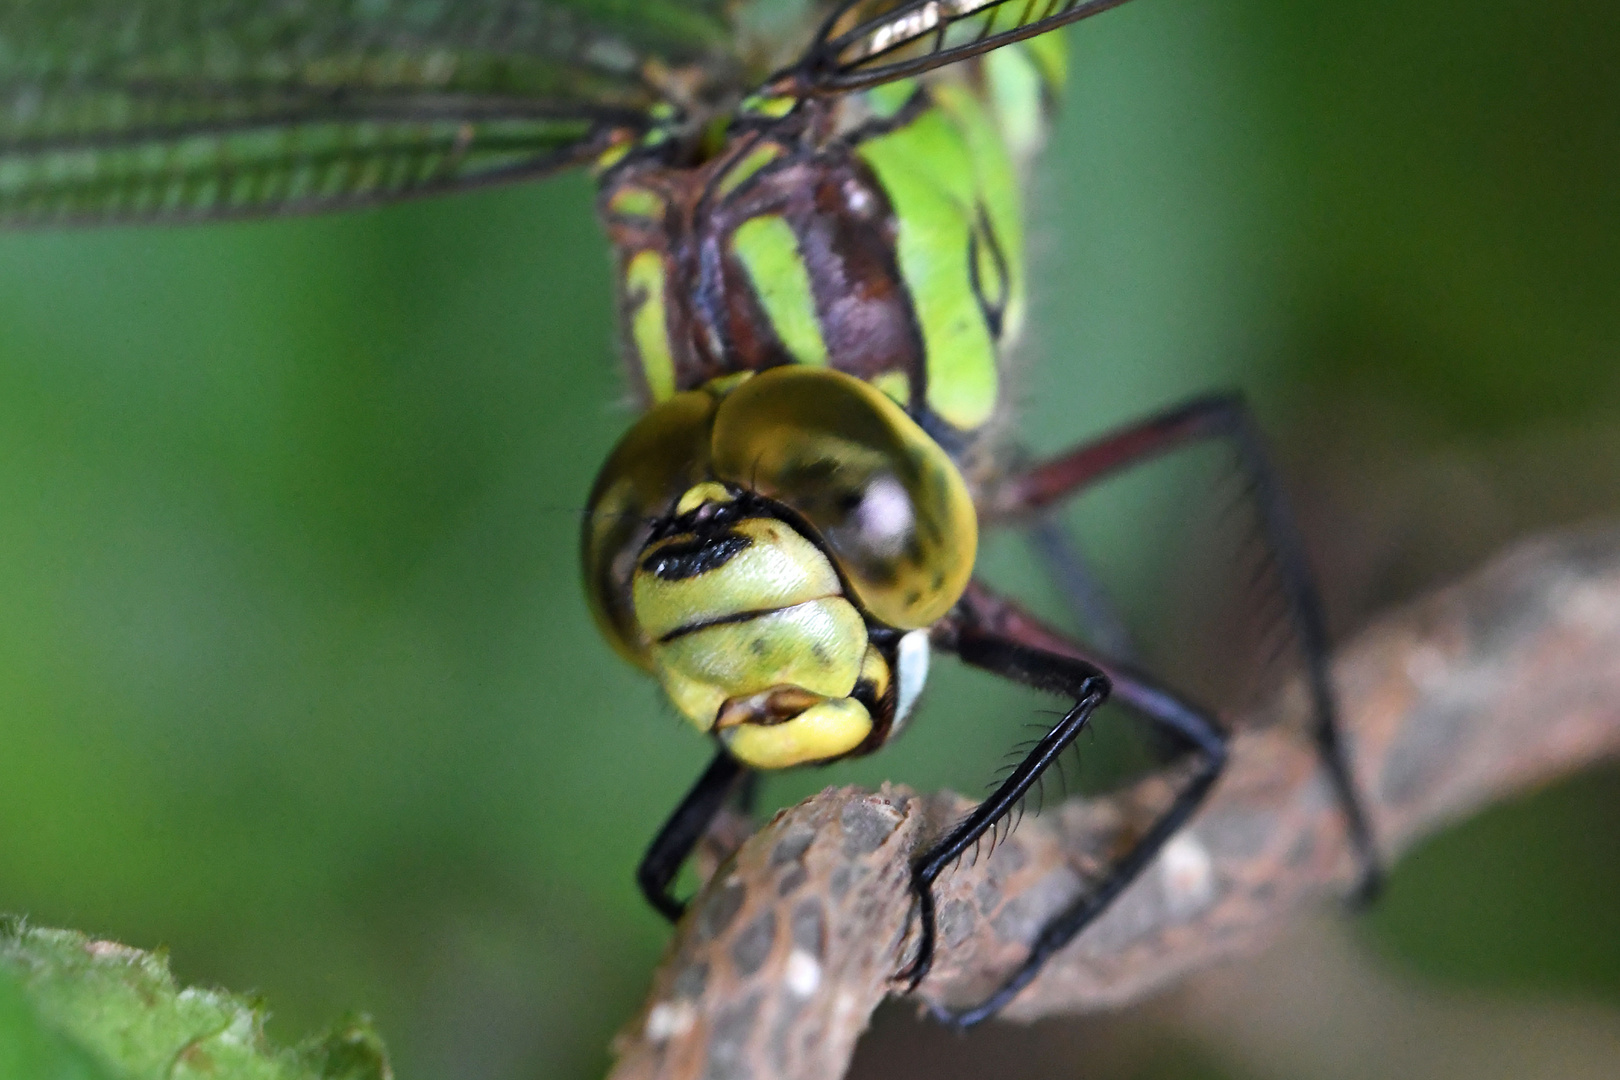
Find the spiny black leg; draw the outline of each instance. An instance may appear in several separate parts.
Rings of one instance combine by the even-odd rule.
[[[1241,396],[1223,396],[1200,403],[1216,433],[1224,432],[1236,448],[1239,464],[1252,486],[1265,533],[1276,559],[1279,573],[1300,638],[1313,704],[1313,736],[1346,819],[1350,840],[1361,862],[1361,875],[1350,900],[1362,904],[1376,897],[1382,886],[1382,869],[1369,820],[1354,781],[1340,733],[1337,696],[1333,687],[1324,610],[1293,514],[1255,419]]]
[[[1100,670],[1084,661],[1031,648],[1001,636],[985,634],[973,628],[963,628],[949,644],[967,662],[1043,690],[1073,698],[1075,703],[1060,721],[1044,736],[993,794],[956,825],[912,866],[912,884],[919,906],[920,935],[916,958],[899,977],[915,988],[931,967],[936,937],[935,908],[932,886],[940,873],[1013,808],[1052,763],[1070,745],[1108,693],[1110,683]]]
[[[1355,786],[1339,731],[1336,696],[1332,687],[1327,638],[1322,606],[1295,522],[1261,434],[1244,400],[1238,395],[1219,395],[1199,399],[1022,470],[1008,481],[996,501],[995,512],[1003,517],[1028,518],[1110,475],[1194,441],[1221,438],[1234,447],[1241,470],[1252,487],[1268,546],[1273,554],[1304,655],[1314,714],[1313,736],[1346,819],[1349,837],[1361,863],[1362,877],[1352,897],[1360,902],[1373,898],[1381,887],[1382,875],[1372,829]]]
[[[1046,962],[1107,908],[1121,892],[1138,877],[1199,806],[1226,764],[1226,736],[1210,717],[1165,688],[1132,671],[1111,667],[1109,673],[1116,701],[1156,722],[1179,739],[1197,748],[1198,769],[1167,809],[1110,868],[1106,877],[1042,927],[1022,964],[990,997],[973,1008],[959,1012],[933,1007],[930,1012],[940,1021],[964,1029],[994,1015],[1034,979]]]
[[[1108,592],[1069,530],[1054,512],[1044,512],[1028,527],[1026,537],[1082,628],[1081,640],[1112,663],[1140,668],[1141,664],[1130,632]],[[1155,761],[1170,764],[1197,747],[1162,725],[1152,725],[1147,732],[1148,746]]]
[[[677,921],[685,911],[686,904],[671,894],[669,886],[741,778],[744,798],[752,799],[752,786],[748,781],[749,771],[722,748],[665,823],[650,845],[637,870],[637,883],[651,906],[672,922]]]
[[[1129,631],[1103,584],[1075,542],[1070,532],[1053,512],[1040,514],[1029,526],[1025,535],[1081,628],[1083,638],[1105,656],[1127,663],[1135,662],[1136,650]]]

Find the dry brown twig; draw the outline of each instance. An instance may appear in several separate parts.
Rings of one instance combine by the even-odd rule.
[[[1376,622],[1339,652],[1335,665],[1354,762],[1383,850],[1390,859],[1420,836],[1480,806],[1620,752],[1620,530],[1558,536],[1525,544],[1466,580]],[[656,974],[647,1003],[616,1040],[616,1078],[823,1080],[844,1075],[857,1038],[914,946],[908,871],[912,858],[968,805],[951,792],[925,797],[887,785],[880,793],[831,788],[778,816],[743,845],[696,899]],[[1304,703],[1297,692],[1284,695],[1236,736],[1228,771],[1195,821],[1099,921],[1082,933],[1002,1015],[1017,1020],[1102,1009],[1135,1001],[1191,972],[1262,945],[1301,907],[1346,888],[1354,873],[1339,817],[1298,721]],[[928,1001],[959,1005],[977,1001],[1015,966],[1040,922],[1074,898],[1102,861],[1162,803],[1165,781],[1156,778],[1104,799],[1073,800],[1027,821],[988,858],[962,865],[939,882],[941,950],[918,995]]]

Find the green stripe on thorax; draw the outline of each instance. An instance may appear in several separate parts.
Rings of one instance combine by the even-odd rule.
[[[630,336],[641,361],[643,378],[654,401],[662,401],[672,396],[676,388],[675,369],[669,336],[665,289],[665,272],[661,255],[649,250],[637,253],[629,262],[625,270],[625,291],[633,306],[629,321]]]
[[[897,257],[927,355],[927,406],[958,430],[970,431],[983,425],[994,412],[999,392],[998,353],[1018,336],[1025,306],[1024,249],[1019,163],[1038,143],[1042,124],[1044,77],[1035,60],[1017,45],[989,54],[982,67],[987,94],[964,78],[934,80],[926,87],[933,105],[894,129],[861,141],[857,153],[872,167],[891,203],[898,223]],[[897,87],[886,87],[875,105],[879,112],[893,109]]]
[[[732,249],[748,271],[758,298],[782,343],[799,363],[825,366],[828,360],[827,348],[822,335],[807,267],[798,250],[796,233],[782,216],[763,215],[746,220],[732,235]]]

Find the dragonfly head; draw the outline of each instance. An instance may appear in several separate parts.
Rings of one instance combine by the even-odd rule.
[[[853,695],[869,645],[866,620],[844,594],[840,578],[827,555],[761,499],[713,481],[690,488],[656,537],[643,550],[632,579],[633,607],[654,667],[675,706],[695,722],[716,732],[740,760],[766,768],[840,757],[864,743],[874,727],[870,709]]]
[[[770,769],[832,759],[881,745],[897,718],[897,699],[910,699],[893,675],[899,632],[924,629],[950,610],[968,582],[976,548],[976,518],[965,485],[950,458],[891,400],[859,380],[825,368],[779,368],[738,381],[673,396],[650,411],[623,438],[597,480],[584,530],[586,588],[600,627],[622,655],[658,676],[676,707],[700,729],[713,734],[743,763]]]

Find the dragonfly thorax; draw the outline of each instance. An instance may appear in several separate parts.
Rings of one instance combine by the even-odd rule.
[[[749,131],[732,137],[720,155],[698,167],[672,167],[655,158],[628,161],[609,177],[599,205],[617,256],[622,340],[633,377],[652,402],[728,373],[796,363],[835,366],[865,380],[884,378],[909,393],[911,375],[922,367],[894,257],[896,226],[888,199],[868,169],[841,146],[809,147],[798,132],[783,129]]]
[[[982,86],[952,77],[829,101],[805,100],[782,118],[737,118],[718,153],[695,163],[669,140],[622,155],[603,174],[599,210],[615,250],[622,344],[633,380],[649,404],[727,374],[793,364],[834,367],[878,386],[931,432],[965,435],[981,429],[996,409],[999,354],[1016,334],[1022,311],[1022,239],[1017,207],[1016,155]]]

